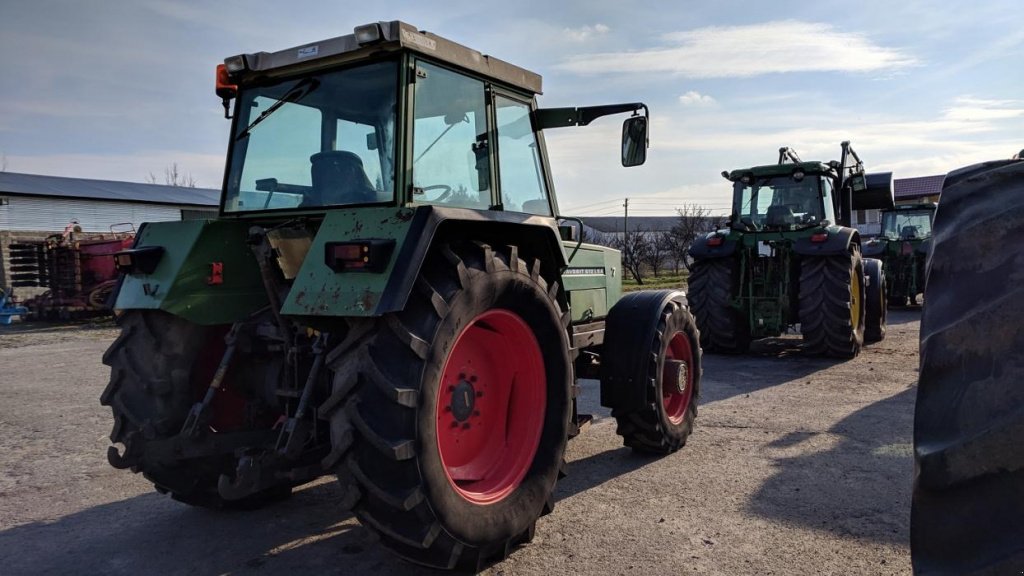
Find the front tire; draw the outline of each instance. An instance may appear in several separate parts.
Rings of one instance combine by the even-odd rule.
[[[553,506],[552,495],[563,461],[570,417],[571,366],[569,344],[557,296],[557,285],[542,278],[539,261],[519,258],[516,246],[497,249],[477,243],[442,247],[428,258],[405,310],[352,330],[353,334],[328,359],[335,373],[333,394],[320,411],[331,420],[333,450],[324,465],[338,467],[339,479],[354,495],[353,510],[363,525],[380,536],[382,543],[410,561],[437,568],[476,570],[504,558],[518,545],[532,539],[536,519]]]
[[[866,305],[864,339],[866,343],[878,342],[885,338],[887,325],[886,280],[883,270],[882,261],[875,259],[865,259],[864,262],[867,281],[865,301]]]
[[[812,354],[848,359],[856,357],[862,348],[864,340],[865,316],[864,268],[858,244],[851,244],[849,253],[839,255],[814,257],[804,256],[801,263],[800,286],[800,321],[805,350]]]
[[[643,401],[631,405],[627,408],[613,407],[612,415],[617,421],[617,432],[623,439],[623,443],[635,451],[656,454],[668,454],[683,448],[692,432],[696,416],[702,371],[701,360],[700,335],[693,317],[685,305],[685,300],[669,299],[657,312],[656,325],[648,314],[636,314],[645,308],[641,305],[644,292],[635,292],[621,299],[608,317],[604,352],[608,370],[604,376],[603,386],[639,386],[642,390],[628,390],[624,396],[640,395]],[[627,342],[633,339],[643,340],[639,348]]]

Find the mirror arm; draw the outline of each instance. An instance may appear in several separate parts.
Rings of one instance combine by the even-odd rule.
[[[585,107],[536,109],[533,113],[535,128],[539,130],[554,128],[574,126],[584,126],[588,125],[597,118],[609,115],[630,112],[636,113],[642,109],[645,117],[649,116],[648,106],[641,102],[630,103]]]

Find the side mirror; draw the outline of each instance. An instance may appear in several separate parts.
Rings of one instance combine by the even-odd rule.
[[[624,120],[622,132],[622,166],[627,167],[642,165],[646,160],[646,153],[648,138],[648,120],[646,116],[633,116]]]

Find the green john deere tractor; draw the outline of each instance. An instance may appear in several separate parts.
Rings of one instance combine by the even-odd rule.
[[[793,325],[799,324],[807,352],[841,358],[856,357],[864,342],[881,341],[885,333],[884,275],[880,261],[862,258],[860,234],[850,226],[852,210],[893,207],[892,173],[866,174],[861,161],[848,142],[841,143],[841,160],[828,162],[804,162],[789,148],[781,148],[778,163],[721,173],[734,186],[733,209],[728,227],[699,238],[688,252],[694,261],[689,280],[689,299],[701,333],[703,350],[730,353],[744,353],[752,340],[780,335]]]
[[[336,474],[346,495],[336,503],[340,514],[349,510],[387,546],[413,562],[441,568],[475,569],[505,557],[516,545],[531,540],[537,518],[552,510],[555,482],[565,471],[565,444],[590,418],[577,412],[578,377],[600,378],[600,402],[611,409],[627,447],[663,455],[683,447],[694,425],[701,374],[699,335],[682,291],[621,292],[620,253],[573,240],[574,226],[560,224],[542,130],[583,125],[608,114],[632,113],[623,125],[623,166],[643,164],[647,145],[647,107],[641,103],[539,110],[540,76],[398,21],[361,25],[351,34],[278,52],[237,55],[217,67],[217,91],[232,122],[220,213],[216,220],[151,223],[141,228],[134,246],[114,256],[124,277],[116,301],[122,332],[103,357],[112,375],[101,402],[114,410],[110,463],[145,475],[159,490],[189,504],[211,507],[250,507],[289,495],[292,488],[326,474]]]
[[[936,208],[936,203],[901,206],[881,211],[881,235],[867,241],[864,246],[864,255],[882,260],[886,274],[887,300],[890,306],[917,305],[917,294],[923,294],[925,287],[925,267],[931,244],[931,230]]]

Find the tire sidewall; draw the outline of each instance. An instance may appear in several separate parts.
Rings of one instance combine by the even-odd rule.
[[[458,540],[471,545],[481,545],[510,539],[526,531],[541,514],[553,491],[564,456],[570,412],[571,367],[567,334],[561,324],[557,307],[539,284],[526,275],[512,270],[493,272],[471,271],[471,281],[449,302],[449,313],[440,321],[425,362],[417,418],[419,467],[427,500],[444,529]],[[439,453],[436,425],[436,412],[445,364],[460,334],[479,314],[495,308],[510,310],[518,315],[533,331],[540,347],[547,381],[547,407],[537,452],[524,479],[514,491],[500,501],[484,505],[472,503],[459,494],[450,483]]]

